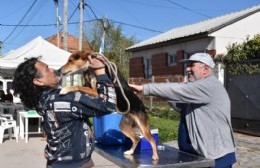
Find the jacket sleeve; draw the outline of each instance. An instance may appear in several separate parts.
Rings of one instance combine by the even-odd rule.
[[[196,82],[180,83],[163,83],[145,84],[143,87],[143,95],[147,96],[147,95],[159,97],[168,101],[172,103],[187,103],[202,104],[206,104],[210,102],[210,95],[208,91],[207,92],[207,87],[199,82],[194,81]]]
[[[106,114],[117,111],[116,110],[116,94],[114,86],[110,80],[107,75],[101,75],[97,76],[97,87],[99,96],[98,98],[94,98],[89,96],[86,94],[82,94],[79,100],[80,103],[84,106],[92,110],[93,110],[93,116],[97,116]],[[87,115],[90,116],[90,114]]]
[[[77,106],[81,109],[80,111],[81,115],[88,117],[92,117],[97,116],[108,114],[116,111],[116,95],[114,86],[110,80],[107,75],[100,75],[98,76],[97,77],[97,86],[99,97],[92,97],[82,92],[72,92],[65,95],[62,98],[63,101],[71,102],[72,106]]]

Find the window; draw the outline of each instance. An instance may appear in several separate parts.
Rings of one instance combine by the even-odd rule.
[[[4,82],[0,81],[0,90],[3,90],[3,83]]]
[[[168,57],[168,66],[176,66],[177,65],[176,56],[175,54],[169,54]]]
[[[149,78],[152,77],[152,69],[151,58],[149,57],[144,57],[144,72],[145,78]]]
[[[7,82],[7,89],[13,89],[12,81],[8,81],[10,82]]]

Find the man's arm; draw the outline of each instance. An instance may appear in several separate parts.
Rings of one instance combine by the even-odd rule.
[[[96,75],[97,81],[97,85],[98,97],[93,97],[88,95],[81,92],[76,92],[67,94],[62,97],[63,100],[68,101],[72,103],[76,106],[78,104],[82,105],[82,114],[89,117],[93,117],[94,116],[107,114],[116,111],[116,94],[115,89],[113,84],[106,74],[105,72],[105,68],[98,68],[96,69],[92,69],[93,71]],[[100,58],[99,59],[100,56],[93,57],[89,56],[88,59],[92,67],[104,67],[104,64]]]
[[[89,97],[87,94],[82,94],[79,100],[80,103],[85,106],[91,109],[93,109],[94,113],[93,116],[100,115],[101,115],[104,113],[108,113],[115,112],[116,110],[116,94],[114,86],[106,74],[102,74],[104,75],[98,75],[97,78],[97,86],[98,94],[99,94],[98,98]]]
[[[145,96],[154,96],[159,97],[165,100],[177,103],[192,103],[196,104],[209,103],[210,101],[210,95],[205,86],[200,83],[203,81],[194,81],[196,82],[185,83],[187,84],[171,83],[152,83],[141,85],[130,85],[133,91],[140,92]]]

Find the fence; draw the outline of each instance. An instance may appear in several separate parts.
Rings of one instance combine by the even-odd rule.
[[[246,133],[258,136],[260,136],[260,75],[259,73],[251,75],[233,75],[229,72],[230,64],[226,68],[225,85],[231,100],[231,110],[232,124],[234,131]],[[259,60],[258,62],[254,62],[254,64],[259,64],[260,62]]]

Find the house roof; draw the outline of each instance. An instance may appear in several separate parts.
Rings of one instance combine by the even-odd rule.
[[[68,33],[67,36],[67,50],[72,53],[75,51],[80,50],[78,49],[79,43],[79,39],[72,35]],[[58,46],[57,41],[57,34],[54,35],[45,39],[49,42],[56,46]],[[82,43],[82,50],[90,50],[89,44],[88,44],[86,40],[83,40]],[[59,48],[63,49],[62,48],[63,46],[62,44],[63,40],[62,33],[59,33]]]
[[[207,35],[231,24],[240,20],[244,18],[260,11],[260,5],[256,5],[256,6],[239,11],[224,15],[214,18],[200,22],[194,24],[188,25],[181,27],[175,28],[151,38],[136,44],[126,49],[126,51],[140,51],[140,50],[153,48],[166,43],[171,43],[171,44],[180,40],[184,40],[188,37],[203,36]]]

